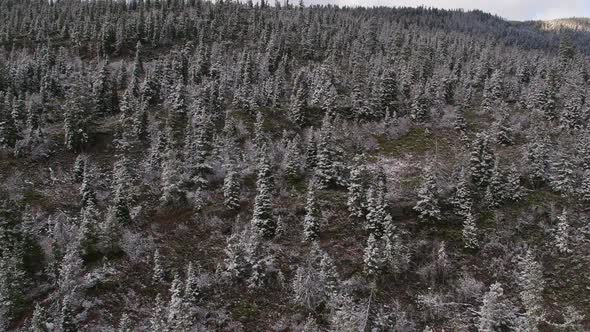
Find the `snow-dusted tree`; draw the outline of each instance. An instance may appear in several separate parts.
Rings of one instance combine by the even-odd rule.
[[[423,170],[422,183],[417,193],[419,199],[413,209],[418,212],[421,220],[426,220],[430,219],[435,220],[440,220],[441,217],[441,213],[438,200],[438,188],[435,177],[431,166],[428,166]]]
[[[47,314],[42,306],[37,303],[35,306],[34,312],[29,325],[28,332],[48,332],[49,330],[47,323],[48,319]]]
[[[529,171],[529,177],[534,181],[541,182],[545,181],[547,177],[548,155],[546,139],[541,135],[537,133],[531,136],[527,145],[525,158],[526,156],[525,164],[528,165]]]
[[[399,92],[397,84],[397,76],[394,70],[388,67],[383,73],[381,77],[379,89],[379,105],[382,110],[387,110],[392,113],[397,111],[398,107]]]
[[[566,209],[564,208],[561,214],[557,217],[558,221],[556,228],[554,231],[555,245],[560,253],[567,254],[572,252],[571,245],[571,227],[569,222],[568,213]]]
[[[505,298],[503,289],[500,283],[495,283],[490,286],[489,290],[483,297],[483,302],[478,312],[478,318],[477,327],[478,331],[483,332],[507,331],[513,329],[514,317],[514,309],[512,303]]]
[[[179,275],[176,274],[171,284],[170,289],[170,300],[168,304],[167,311],[167,324],[169,329],[173,331],[185,331],[189,330],[189,319],[186,314],[185,304],[183,294],[183,284]]]
[[[424,92],[422,92],[415,97],[412,103],[410,111],[410,118],[416,123],[424,123],[430,121],[429,101]]]
[[[456,213],[460,216],[466,217],[473,205],[473,201],[471,192],[470,187],[470,183],[463,169],[461,170],[458,181],[453,198],[452,202],[456,209]]]
[[[301,141],[299,135],[295,135],[287,144],[286,151],[283,160],[284,167],[287,180],[292,183],[300,178],[302,171],[302,165],[303,157],[301,149]]]
[[[489,143],[489,138],[487,134],[478,134],[476,139],[473,144],[470,160],[470,172],[473,183],[482,191],[486,189],[492,174],[495,157]]]
[[[132,332],[133,328],[132,323],[127,313],[123,313],[119,321],[118,326],[116,331],[119,332]]]
[[[462,236],[463,238],[464,247],[470,249],[475,249],[479,247],[478,235],[477,234],[476,220],[471,211],[469,211],[465,217],[463,224]]]
[[[307,202],[305,208],[305,215],[303,223],[303,236],[306,241],[314,241],[318,239],[320,235],[321,213],[320,207],[318,201],[316,194],[317,186],[316,180],[312,179],[308,186],[307,198]]]
[[[228,274],[230,279],[237,280],[241,280],[248,276],[249,268],[247,248],[246,245],[248,234],[246,230],[239,232],[234,232],[228,237],[226,246],[224,250],[226,257],[224,261],[225,270]]]
[[[79,154],[76,158],[74,164],[73,170],[74,180],[76,183],[80,183],[83,180],[86,166],[87,162],[87,156],[83,154]]]
[[[322,188],[332,185],[338,185],[343,183],[342,179],[340,177],[340,164],[338,151],[334,139],[334,133],[335,129],[333,124],[333,120],[330,115],[326,114],[323,120],[319,140],[317,147],[317,165],[315,169],[315,175],[319,181],[318,183]]]
[[[80,188],[81,202],[81,206],[84,207],[91,201],[96,203],[96,196],[94,188],[95,183],[96,179],[94,167],[87,162],[84,172],[84,176]]]
[[[161,187],[162,193],[159,201],[165,206],[171,206],[178,205],[186,199],[184,191],[180,188],[182,179],[180,174],[181,166],[179,159],[179,155],[173,147],[168,147],[167,150],[162,172],[161,177]]]
[[[67,99],[65,106],[64,124],[65,140],[66,148],[71,151],[80,151],[90,140],[91,127],[93,124],[92,117],[79,100],[77,99],[82,97],[72,97]]]
[[[367,191],[367,200],[366,204],[367,210],[365,229],[376,236],[378,239],[382,237],[384,229],[384,223],[386,215],[386,208],[384,200],[384,193],[382,192],[383,188],[379,186],[374,186]]]
[[[301,127],[305,126],[306,122],[305,107],[306,109],[306,99],[305,90],[301,87],[292,95],[289,107],[289,116],[292,122]]]
[[[153,282],[157,284],[162,283],[165,279],[165,275],[166,277],[165,271],[159,249],[156,249],[153,255],[152,279]]]
[[[167,331],[168,327],[166,319],[166,307],[162,299],[161,293],[156,296],[154,305],[149,320],[149,326],[151,331]]]
[[[364,209],[363,205],[365,198],[364,185],[364,181],[366,174],[366,172],[362,156],[355,157],[355,162],[351,169],[350,174],[350,178],[348,182],[348,191],[347,204],[349,213],[351,217],[356,218],[362,218],[364,214]]]
[[[228,209],[233,210],[239,208],[240,204],[240,186],[238,173],[234,170],[230,168],[225,175],[223,187],[224,203]]]
[[[509,116],[505,111],[495,125],[495,129],[496,141],[500,144],[504,146],[508,146],[513,144],[514,139],[513,138],[514,134],[509,121]]]
[[[199,271],[194,266],[192,262],[189,262],[186,269],[186,277],[184,293],[184,297],[185,301],[189,304],[193,304],[197,303],[200,297],[200,286],[197,279]]]
[[[133,179],[131,173],[131,168],[130,161],[125,154],[122,154],[115,164],[113,173],[114,181],[113,188],[114,194],[113,203],[115,210],[117,221],[122,225],[128,225],[131,221],[129,205],[131,198],[131,191],[133,183]]]
[[[253,216],[251,222],[262,235],[266,238],[271,238],[274,236],[276,229],[276,222],[273,217],[272,203],[273,181],[272,172],[269,157],[269,151],[264,143],[259,157],[256,187],[257,193],[255,198]]]
[[[581,199],[585,202],[590,202],[590,169],[584,171],[582,181],[580,187],[578,191],[579,194]]]
[[[372,233],[370,233],[367,242],[364,252],[363,260],[365,265],[365,272],[369,278],[374,278],[378,277],[382,270],[385,258],[383,245],[381,241]]]
[[[77,243],[70,243],[63,258],[62,259],[59,270],[59,276],[58,285],[61,293],[70,296],[79,286],[79,280],[82,276],[83,272],[83,262],[80,253],[80,249]]]
[[[575,184],[573,167],[570,160],[567,156],[563,156],[553,164],[554,173],[551,179],[551,185],[554,190],[560,193],[564,196],[568,197],[574,193]]]
[[[75,315],[73,306],[71,302],[72,301],[70,296],[66,296],[62,299],[61,308],[57,329],[60,332],[75,332],[79,331],[78,323],[77,323]]]
[[[524,319],[527,331],[538,331],[538,324],[544,320],[543,298],[543,294],[545,282],[544,283],[542,268],[541,264],[535,260],[533,251],[529,248],[523,256],[521,256],[518,262],[518,269],[516,279],[519,289],[519,295],[525,309],[525,314]]]
[[[515,164],[512,164],[508,170],[506,174],[506,180],[504,184],[504,190],[505,196],[504,198],[509,201],[519,201],[524,195],[524,189],[521,184],[521,174],[517,168]]]
[[[489,181],[485,194],[485,200],[488,206],[492,208],[498,208],[504,200],[506,196],[505,187],[505,179],[503,170],[499,166],[499,161],[495,159],[494,164]]]
[[[86,206],[82,208],[80,225],[78,230],[77,239],[80,245],[82,257],[87,257],[92,255],[96,252],[99,238],[99,216],[98,211],[93,201],[89,201]]]
[[[100,248],[101,252],[107,255],[119,253],[121,248],[122,234],[122,226],[117,216],[117,212],[115,208],[111,206],[108,210],[105,217],[104,221],[100,224],[99,243]]]

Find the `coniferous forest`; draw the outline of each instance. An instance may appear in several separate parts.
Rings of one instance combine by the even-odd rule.
[[[590,19],[514,22],[482,12],[423,8],[345,8],[304,4],[189,0],[0,0],[0,331],[63,332],[88,331],[364,331],[378,332],[395,331],[589,331],[590,325]]]

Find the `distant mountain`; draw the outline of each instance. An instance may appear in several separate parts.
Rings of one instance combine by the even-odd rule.
[[[573,17],[575,18],[569,18],[550,20],[543,21],[539,21],[539,26],[541,30],[550,31],[554,31],[571,30],[585,32],[590,32],[590,18],[583,17],[579,18]]]

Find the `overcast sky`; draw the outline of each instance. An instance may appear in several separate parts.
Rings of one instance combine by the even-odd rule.
[[[422,5],[430,7],[447,8],[453,9],[462,8],[467,10],[472,9],[478,9],[498,15],[507,19],[516,20],[522,20],[553,19],[557,18],[590,16],[590,0],[303,0],[307,4],[336,4],[342,6],[409,6],[414,7]]]

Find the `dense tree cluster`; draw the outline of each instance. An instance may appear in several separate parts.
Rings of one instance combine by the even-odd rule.
[[[587,207],[590,198],[590,34],[582,29],[549,29],[535,22],[508,22],[486,13],[417,8],[345,8],[283,3],[186,0],[2,0],[0,10],[0,330],[35,331],[239,331],[262,330],[325,331],[504,331],[587,330],[590,326],[589,286],[590,218]]]

